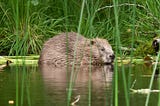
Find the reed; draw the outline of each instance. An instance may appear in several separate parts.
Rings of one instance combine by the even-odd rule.
[[[152,85],[153,85],[154,78],[156,71],[159,59],[160,55],[159,51],[158,54],[159,55],[157,55],[155,64],[153,70],[150,82],[149,87],[150,91],[152,89]],[[149,102],[149,100],[151,92],[149,92],[146,99],[145,106],[148,106]],[[159,100],[159,99],[158,98],[158,100]]]
[[[75,0],[45,0],[47,1],[41,0],[0,0],[0,25],[0,55],[6,55],[25,56],[31,54],[39,54],[42,47],[44,41],[60,32],[65,32],[74,31],[80,33],[84,35],[88,38],[92,38],[97,36],[103,38],[108,39],[112,46],[115,51],[116,57],[121,57],[126,57],[125,56],[120,49],[121,46],[135,48],[136,52],[131,51],[129,55],[131,63],[134,56],[143,56],[149,53],[151,53],[148,48],[142,50],[143,47],[140,45],[150,45],[150,43],[154,37],[160,37],[160,32],[159,28],[160,24],[160,18],[159,14],[160,2],[159,0],[119,0],[84,0],[80,2]],[[130,66],[128,77],[125,73],[124,67],[121,61],[122,71],[122,75],[123,79],[125,100],[126,106],[130,106],[130,89],[132,80],[130,76],[132,69]],[[116,58],[114,66],[114,88],[113,92],[114,96],[113,105],[118,106],[119,101],[118,100],[118,63]],[[19,71],[17,67],[16,74],[16,106],[18,106],[19,100],[23,105],[24,95],[24,82],[26,74],[24,73],[24,78],[22,82],[21,99],[19,95],[18,75]],[[69,83],[68,86],[67,105],[69,106],[71,101],[72,89],[75,83]],[[90,79],[88,83],[88,105],[91,106],[91,72],[92,68],[90,64]],[[74,82],[78,73],[74,73],[74,64],[72,68],[71,78],[66,78],[70,82]],[[153,77],[158,64],[156,64],[153,70],[153,74],[150,82],[149,89],[152,89]],[[150,95],[148,93],[146,101],[146,106],[148,106]],[[27,88],[28,100],[28,104],[31,105],[29,96],[29,88]],[[156,61],[158,61],[159,56],[158,54]],[[76,55],[76,50],[74,54]]]

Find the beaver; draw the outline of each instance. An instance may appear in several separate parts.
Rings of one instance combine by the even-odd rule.
[[[71,64],[93,64],[91,65],[98,64],[108,64],[113,63],[115,57],[111,46],[107,40],[105,39],[98,38],[90,39],[86,38],[83,36],[77,33],[73,32],[68,32],[66,33],[62,33],[51,38],[47,41],[45,42],[42,50],[40,56],[39,60],[39,64],[51,64],[57,66],[64,66],[66,63]]]

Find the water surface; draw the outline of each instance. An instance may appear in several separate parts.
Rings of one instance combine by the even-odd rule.
[[[16,75],[18,75],[18,101],[19,105],[28,106],[63,106],[67,104],[67,95],[69,91],[69,85],[71,74],[71,68],[67,69],[62,67],[58,68],[51,66],[44,65],[40,70],[37,65],[32,65],[34,66],[29,65],[24,67],[20,66],[12,65],[0,71],[0,106],[9,106],[9,101],[13,100],[15,106],[16,98]],[[74,72],[72,82],[73,83],[71,91],[72,91],[71,101],[72,103],[75,99],[73,98],[80,94],[80,100],[76,104],[79,106],[86,106],[90,103],[89,100],[89,94],[91,94],[91,106],[109,106],[114,105],[114,75],[114,71],[111,65],[106,66],[92,67],[92,72],[90,75],[90,67],[85,67],[75,70],[75,74]],[[133,89],[143,89],[148,88],[153,68],[153,66],[148,67],[144,65],[124,65],[124,72],[126,76],[126,80],[128,84],[133,85]],[[119,65],[118,70],[119,77],[118,78],[118,89],[119,87],[118,94],[119,106],[125,106],[126,102],[125,101],[124,84],[122,74],[122,67]],[[147,94],[141,94],[129,92],[130,102],[130,106],[144,106]],[[158,103],[158,97],[159,93],[151,93],[149,104],[151,106],[156,106]],[[156,75],[154,79],[153,89],[158,89],[158,85],[159,77]],[[132,70],[129,75],[129,71],[132,66]],[[128,79],[128,78],[130,78],[130,83]],[[89,87],[89,81],[91,85]],[[158,75],[158,70],[157,73]]]

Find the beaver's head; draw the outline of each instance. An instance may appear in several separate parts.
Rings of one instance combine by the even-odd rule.
[[[104,63],[105,64],[109,64],[113,62],[115,57],[114,53],[111,46],[108,42],[107,40],[98,38],[94,38],[96,39],[91,40],[91,45],[95,45],[98,49],[98,52],[100,57]]]

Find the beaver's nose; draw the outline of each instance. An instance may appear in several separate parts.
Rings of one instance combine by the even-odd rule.
[[[110,57],[110,58],[114,60],[115,56],[114,54],[108,56]]]

